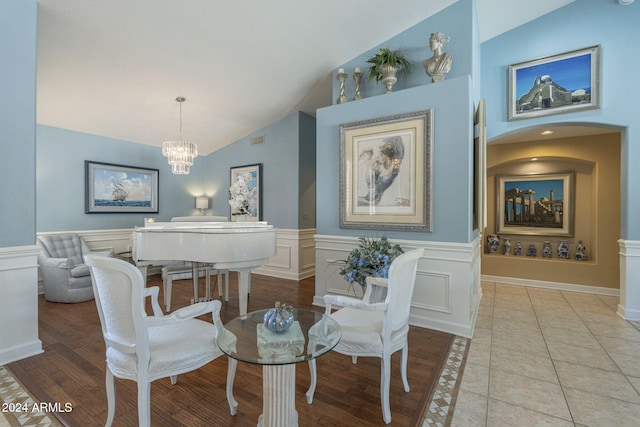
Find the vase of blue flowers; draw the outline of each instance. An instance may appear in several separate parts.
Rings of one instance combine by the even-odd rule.
[[[343,261],[344,265],[340,270],[340,273],[349,284],[358,283],[364,291],[366,285],[366,278],[370,276],[387,278],[389,273],[389,268],[393,260],[398,256],[404,252],[400,245],[391,243],[385,236],[379,238],[369,237],[360,237],[358,246],[350,252],[346,260]]]

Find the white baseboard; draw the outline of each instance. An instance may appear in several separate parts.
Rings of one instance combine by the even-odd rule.
[[[603,287],[589,286],[577,284],[562,283],[518,278],[507,277],[488,275],[482,275],[481,280],[483,281],[501,283],[520,286],[525,286],[557,290],[587,293],[612,296],[619,296],[620,293],[619,289],[615,289]]]

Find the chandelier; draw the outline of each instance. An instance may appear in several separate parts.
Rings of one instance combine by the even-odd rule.
[[[190,168],[198,154],[196,144],[182,140],[182,104],[186,99],[183,97],[179,97],[175,99],[180,104],[180,136],[179,140],[163,141],[162,155],[168,158],[168,164],[171,165],[173,174],[186,175],[190,173]]]

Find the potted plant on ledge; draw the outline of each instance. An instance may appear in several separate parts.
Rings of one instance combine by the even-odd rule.
[[[382,81],[387,88],[386,93],[391,93],[393,85],[397,82],[397,76],[405,76],[411,71],[412,65],[408,58],[402,50],[392,50],[388,48],[381,48],[377,54],[365,61],[370,64],[368,77],[370,81],[376,78],[376,82]]]

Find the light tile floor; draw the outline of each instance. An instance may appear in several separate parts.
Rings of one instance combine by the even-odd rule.
[[[618,297],[482,282],[483,293],[476,326],[466,362],[451,421],[451,426],[617,426],[640,426],[640,323],[625,321],[616,314]]]

